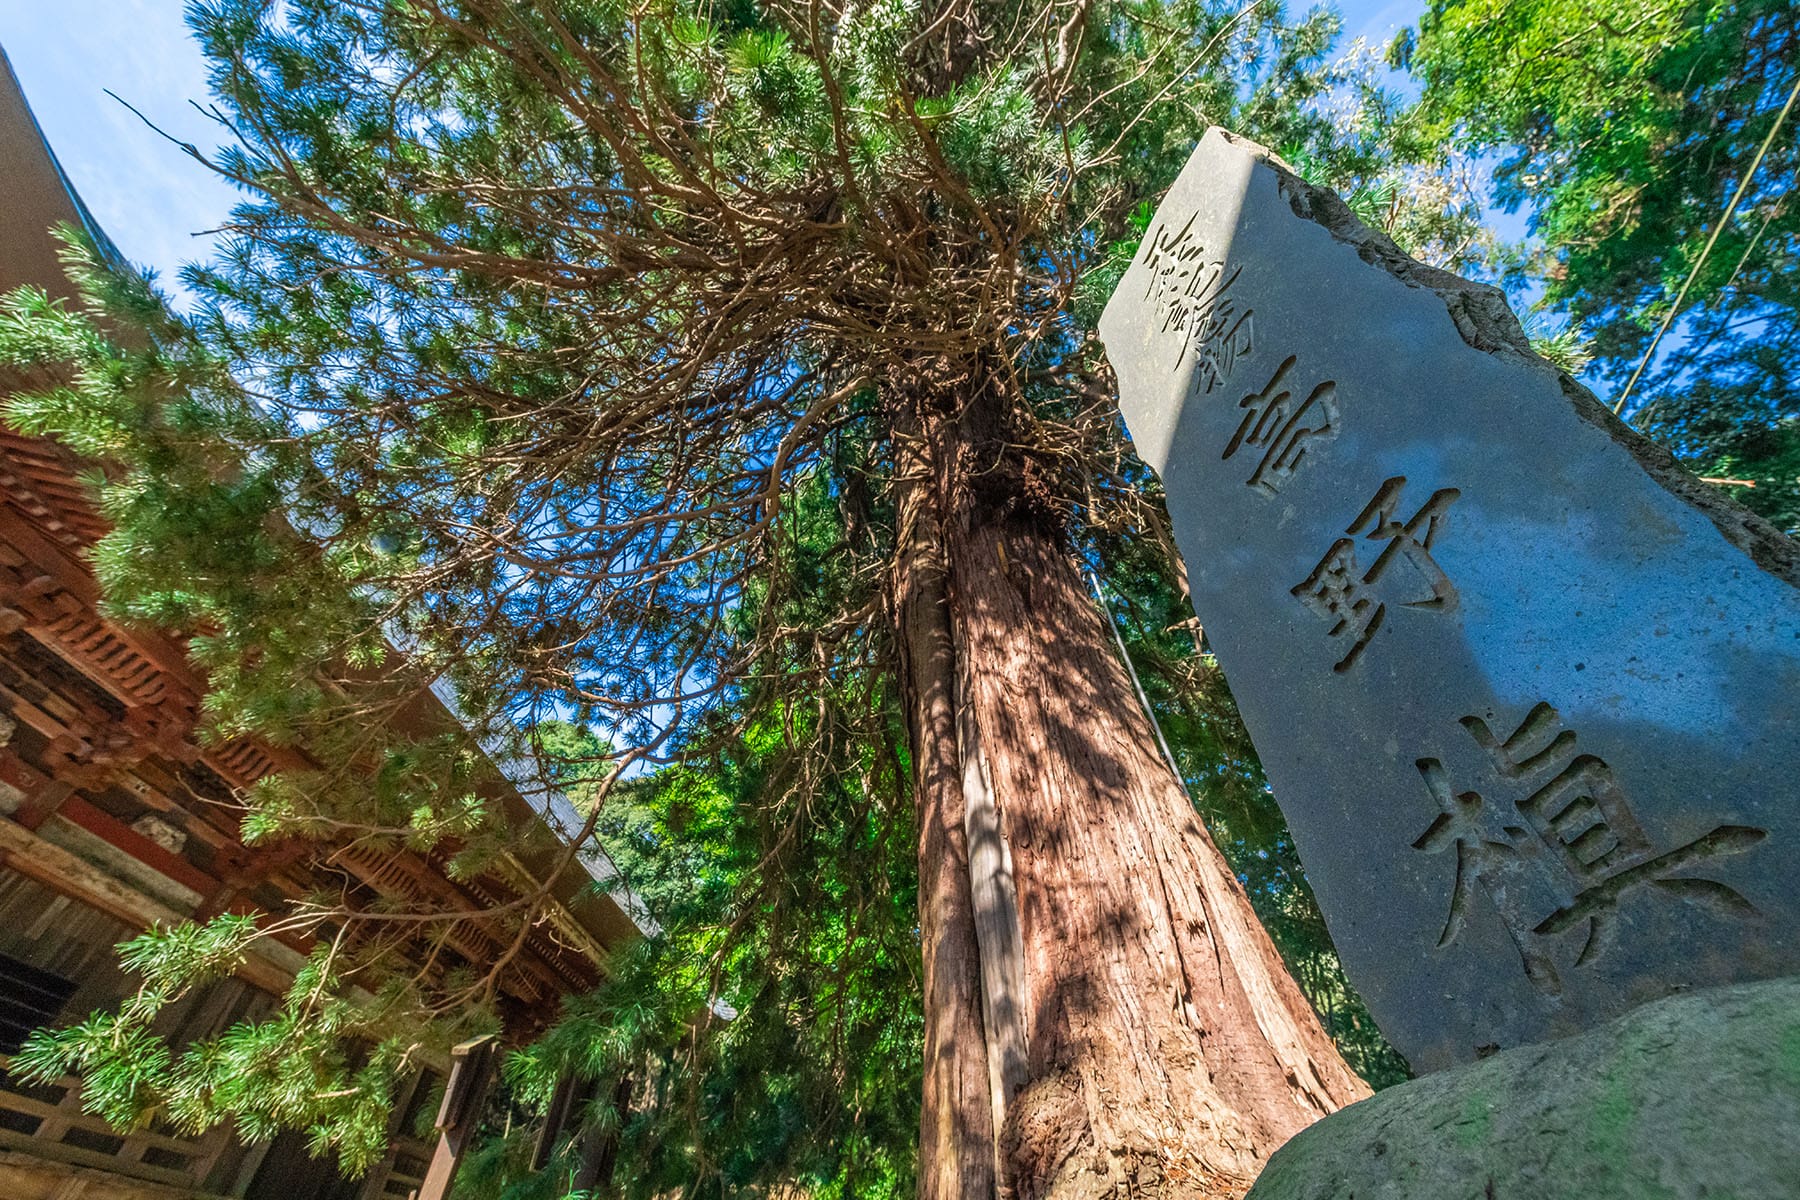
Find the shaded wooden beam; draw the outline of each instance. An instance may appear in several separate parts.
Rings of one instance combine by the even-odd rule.
[[[44,839],[10,819],[0,818],[0,864],[53,890],[107,914],[137,930],[176,925],[187,919],[184,915],[122,883],[85,860]],[[234,973],[252,985],[277,996],[284,994],[293,979],[292,973],[259,955],[253,948]]]
[[[424,1180],[417,1194],[417,1200],[448,1200],[457,1168],[479,1124],[494,1077],[497,1057],[495,1036],[490,1034],[458,1045],[452,1051],[451,1073],[435,1124],[441,1134]]]
[[[14,820],[30,829],[36,829],[53,814],[74,789],[72,784],[52,778],[28,763],[13,749],[0,746],[0,783],[5,785],[5,795],[13,802],[12,815]],[[5,806],[0,805],[0,813],[5,812]]]
[[[581,1161],[571,1185],[574,1191],[588,1191],[610,1187],[615,1169],[624,1126],[634,1092],[634,1078],[628,1073],[620,1077],[611,1097],[611,1122],[598,1119],[592,1120],[582,1150]]]
[[[572,1071],[565,1071],[558,1080],[535,1145],[531,1166],[533,1172],[541,1171],[548,1165],[571,1111],[583,1088]]]
[[[292,838],[252,851],[247,855],[225,856],[232,864],[222,875],[218,886],[196,910],[195,919],[199,921],[209,920],[229,910],[243,893],[269,880],[282,868],[304,860],[319,850],[315,845],[298,838]]]
[[[191,863],[79,797],[71,794],[63,801],[58,811],[61,816],[98,837],[136,861],[203,896],[211,895],[221,883]]]

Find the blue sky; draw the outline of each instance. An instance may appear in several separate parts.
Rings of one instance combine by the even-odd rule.
[[[207,98],[204,62],[183,21],[184,0],[0,0],[0,38],[40,123],[69,176],[104,229],[131,261],[151,268],[170,285],[178,266],[206,254],[205,233],[223,221],[236,195],[106,92],[112,91],[174,137],[212,148],[218,128],[192,105]],[[1423,11],[1423,0],[1340,0],[1347,34],[1381,43]]]
[[[187,157],[106,92],[109,88],[175,136],[212,147],[216,127],[189,104],[207,96],[204,62],[182,21],[183,0],[0,0],[0,41],[56,154],[97,220],[130,259],[169,277],[181,263],[204,255],[207,244],[192,235],[216,227],[233,204],[234,192]]]

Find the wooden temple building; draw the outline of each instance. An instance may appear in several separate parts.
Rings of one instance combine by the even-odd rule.
[[[363,1179],[342,1179],[330,1161],[310,1158],[299,1132],[244,1145],[226,1128],[192,1138],[162,1124],[123,1133],[82,1112],[78,1079],[32,1085],[6,1075],[5,1066],[30,1031],[112,1007],[137,986],[117,965],[115,946],[150,926],[229,912],[278,912],[320,882],[300,845],[244,846],[238,833],[232,793],[284,764],[283,753],[252,740],[205,748],[193,736],[201,685],[177,641],[103,618],[85,552],[106,530],[77,479],[78,464],[62,446],[0,427],[0,1200],[171,1200],[217,1196],[264,1200],[402,1200],[420,1186],[433,1147],[410,1135],[440,1080],[419,1080],[383,1165]],[[0,291],[29,283],[68,296],[50,228],[64,222],[81,225],[107,245],[48,148],[5,57],[0,52]],[[501,946],[476,914],[543,880],[561,848],[516,789],[500,798],[537,834],[493,874],[453,883],[429,855],[350,852],[334,856],[332,886],[472,915],[447,938],[452,957],[473,964],[496,960]],[[602,886],[603,869],[587,864],[585,876],[555,880],[556,903],[504,975],[502,1011],[521,1033],[554,1016],[561,996],[596,985],[609,952],[639,935],[633,920]],[[263,939],[236,975],[174,1005],[158,1027],[178,1045],[272,1010],[310,946],[304,940]],[[0,397],[27,382],[0,373]]]

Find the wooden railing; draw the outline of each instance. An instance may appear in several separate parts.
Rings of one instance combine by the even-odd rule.
[[[67,1076],[45,1084],[25,1083],[4,1073],[10,1061],[0,1055],[0,1147],[71,1165],[94,1168],[141,1180],[192,1189],[200,1187],[229,1143],[229,1131],[221,1126],[197,1138],[177,1136],[155,1121],[149,1129],[119,1134],[103,1120],[80,1110],[80,1080]]]
[[[371,1171],[358,1195],[358,1200],[406,1200],[421,1186],[432,1152],[430,1144],[416,1138],[402,1137],[393,1142],[386,1157]]]
[[[67,1165],[97,1169],[144,1182],[161,1184],[198,1193],[231,1143],[228,1127],[217,1127],[198,1137],[181,1137],[157,1121],[147,1130],[121,1134],[101,1119],[80,1110],[80,1080],[66,1076],[46,1084],[26,1083],[5,1073],[11,1060],[0,1054],[0,1148]],[[405,1200],[421,1185],[431,1154],[431,1145],[417,1138],[401,1137],[393,1141],[385,1158],[364,1178],[358,1200]],[[255,1169],[252,1164],[233,1188],[228,1180],[217,1189],[237,1195]]]

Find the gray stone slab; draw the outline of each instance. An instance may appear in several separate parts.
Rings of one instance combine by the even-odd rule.
[[[1422,1071],[1585,1029],[1644,1002],[1688,988],[1800,973],[1800,561],[1794,543],[1686,475],[1530,350],[1498,293],[1417,264],[1356,222],[1339,199],[1295,179],[1257,147],[1210,131],[1168,195],[1100,324],[1137,451],[1161,474],[1200,620],[1237,697],[1347,969],[1388,1037]]]

